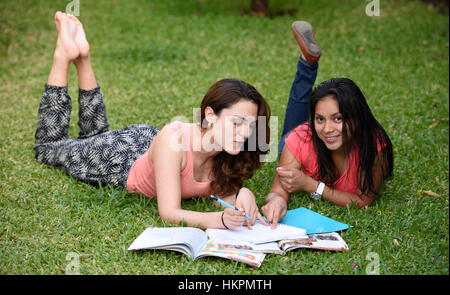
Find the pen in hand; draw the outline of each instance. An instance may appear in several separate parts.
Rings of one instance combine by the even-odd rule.
[[[239,210],[236,207],[228,203],[217,197],[213,195],[210,195],[210,197],[224,206],[230,208],[234,210]],[[251,218],[248,214],[245,214],[244,217],[248,219],[252,219]],[[266,222],[270,224],[264,215],[263,218]]]
[[[210,195],[211,198],[223,205],[234,210],[239,210],[236,207],[228,203],[217,197],[213,195]],[[252,219],[251,218],[248,214],[245,214],[244,217],[248,219]]]

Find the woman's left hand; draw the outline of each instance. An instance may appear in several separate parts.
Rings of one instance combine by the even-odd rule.
[[[280,183],[285,191],[290,193],[301,191],[311,192],[316,190],[317,182],[311,177],[305,174],[301,170],[294,168],[285,166],[281,166],[276,169],[277,174],[279,178]]]
[[[240,190],[235,203],[235,207],[239,210],[242,210],[252,218],[246,219],[248,228],[252,230],[252,226],[256,221],[257,217],[264,225],[269,225],[263,218],[259,211],[254,194],[247,188],[243,187]]]

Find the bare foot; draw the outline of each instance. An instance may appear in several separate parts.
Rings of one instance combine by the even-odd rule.
[[[69,61],[76,59],[80,55],[80,51],[78,47],[75,42],[75,38],[77,31],[77,27],[76,23],[72,20],[64,13],[58,11],[55,15],[55,21],[56,27],[58,31],[58,36],[57,43],[55,51],[55,55],[58,55],[58,57],[67,59]]]
[[[68,17],[76,23],[77,27],[77,31],[75,37],[75,42],[80,52],[80,57],[87,57],[89,54],[89,49],[90,49],[88,41],[87,41],[85,33],[82,24],[77,17],[72,15],[68,14]]]

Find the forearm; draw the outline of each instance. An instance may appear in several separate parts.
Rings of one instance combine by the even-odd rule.
[[[330,202],[336,205],[341,206],[345,206],[354,203],[360,208],[371,204],[371,197],[366,197],[362,198],[357,194],[338,190],[326,185],[322,194],[322,199]],[[319,182],[311,177],[307,177],[302,185],[303,189],[302,190],[308,193],[316,192]]]
[[[203,229],[212,228],[224,228],[221,219],[222,212],[200,212],[188,210],[180,209],[176,209],[166,213],[160,214],[161,218],[170,223],[174,224],[178,224],[183,221],[189,226],[193,227],[198,226]]]
[[[288,203],[289,199],[289,194],[285,193],[281,193],[276,191],[271,190],[269,194],[266,196],[265,200],[265,204],[266,204],[272,200],[272,199],[276,198],[280,198],[284,200],[286,204]]]
[[[369,196],[362,196],[362,197],[357,194],[338,190],[332,188],[326,185],[322,194],[322,199],[330,202],[336,205],[341,206],[345,206],[354,203],[359,207],[357,208],[362,208],[371,204],[374,198]]]
[[[266,205],[272,199],[279,197],[283,199],[286,203],[287,204],[289,200],[290,194],[290,193],[284,190],[279,180],[279,177],[276,175],[273,182],[271,189],[268,195],[266,196],[265,203]]]

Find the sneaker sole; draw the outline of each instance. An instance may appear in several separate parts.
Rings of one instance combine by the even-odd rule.
[[[321,55],[321,49],[315,40],[312,26],[308,22],[302,21],[296,21],[292,24],[292,28],[295,36],[301,47],[302,42],[306,48],[308,52],[304,53],[316,58]]]

